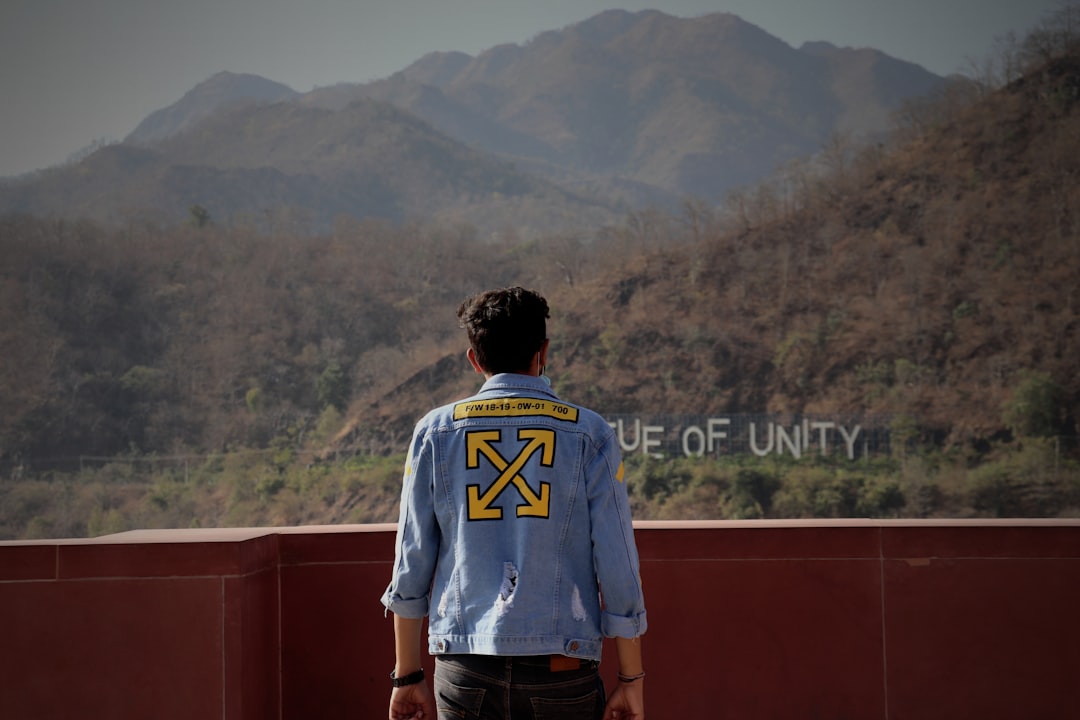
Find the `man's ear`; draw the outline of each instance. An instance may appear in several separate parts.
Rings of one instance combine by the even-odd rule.
[[[466,353],[468,359],[470,363],[476,372],[480,374],[485,374],[484,369],[480,365],[476,357],[474,350],[470,347]]]

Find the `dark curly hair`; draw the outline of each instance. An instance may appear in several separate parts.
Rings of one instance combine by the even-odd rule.
[[[550,317],[547,301],[539,293],[519,287],[489,290],[463,300],[457,312],[461,327],[465,329],[478,363],[488,374],[528,372],[533,356],[540,350],[546,338],[546,319]]]

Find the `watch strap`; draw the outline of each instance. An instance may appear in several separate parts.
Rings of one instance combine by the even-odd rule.
[[[424,671],[422,667],[416,671],[402,677],[396,677],[396,671],[391,671],[390,675],[393,687],[397,688],[415,684],[422,682],[424,679]]]

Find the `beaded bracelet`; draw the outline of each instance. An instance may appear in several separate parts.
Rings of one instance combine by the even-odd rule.
[[[637,680],[645,678],[645,672],[643,671],[635,675],[624,675],[621,673],[618,674],[618,680],[623,683],[631,683]]]

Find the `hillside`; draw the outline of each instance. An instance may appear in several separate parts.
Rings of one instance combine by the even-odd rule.
[[[691,212],[668,225],[640,223],[624,228],[628,236],[659,235],[662,250],[627,255],[624,265],[588,285],[556,289],[551,373],[561,393],[615,413],[649,410],[670,413],[833,413],[886,416],[909,432],[938,444],[982,447],[1021,431],[1009,410],[1037,378],[1045,379],[1049,407],[1040,433],[1080,435],[1080,56],[1059,59],[981,100],[961,106],[946,98],[923,118],[924,125],[897,133],[892,145],[837,153],[825,168],[798,167],[750,195],[735,198],[724,221]],[[404,428],[431,397],[451,398],[461,388],[457,378],[452,386],[420,385],[411,396],[372,400]],[[700,238],[670,247],[675,222]]]
[[[723,213],[689,202],[677,216],[644,209],[590,237],[555,233],[538,239],[478,236],[470,225],[339,221],[333,232],[311,238],[285,221],[265,228],[130,223],[122,232],[96,225],[10,216],[3,224],[2,342],[8,350],[0,379],[0,452],[9,459],[242,447],[263,447],[283,433],[304,432],[330,404],[348,416],[352,430],[331,446],[336,450],[394,447],[425,407],[471,389],[453,313],[461,298],[483,286],[518,283],[543,289],[554,305],[552,375],[561,393],[609,412],[840,412],[898,416],[936,442],[987,442],[1010,433],[1003,409],[1030,371],[1052,378],[1054,432],[1077,435],[1077,310],[1078,302],[1076,58],[1070,55],[970,105],[941,104],[887,147],[835,148],[822,166],[794,166],[783,176],[733,200]],[[335,112],[288,105],[286,111],[250,107],[251,144],[221,155],[230,172],[251,172],[246,147],[272,146],[290,114],[317,113],[333,124]],[[152,151],[113,147],[129,164],[152,163]],[[319,162],[321,145],[281,163]],[[348,112],[397,112],[375,103]]]

